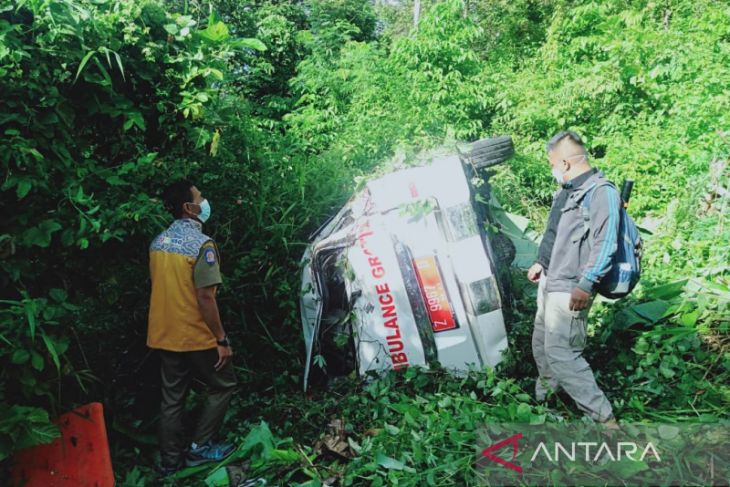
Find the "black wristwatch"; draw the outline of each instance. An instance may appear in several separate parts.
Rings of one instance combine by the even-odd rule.
[[[221,340],[218,340],[216,341],[218,346],[226,347],[230,347],[230,342],[227,335]]]

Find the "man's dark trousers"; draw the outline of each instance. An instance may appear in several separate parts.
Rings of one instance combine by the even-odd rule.
[[[237,385],[234,368],[230,361],[221,369],[216,371],[213,366],[218,360],[217,348],[199,351],[177,352],[160,350],[162,391],[160,435],[161,449],[161,462],[163,466],[177,466],[181,459],[184,451],[185,440],[181,434],[185,400],[191,379],[197,374],[207,385],[208,395],[192,439],[196,444],[203,444],[213,439],[221,426],[224,416]]]

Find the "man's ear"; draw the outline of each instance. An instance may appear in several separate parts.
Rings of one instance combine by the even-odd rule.
[[[193,209],[194,206],[196,206],[194,203],[190,202],[186,202],[184,203],[183,204],[183,210],[184,212],[194,216],[194,215],[198,215],[197,214]]]

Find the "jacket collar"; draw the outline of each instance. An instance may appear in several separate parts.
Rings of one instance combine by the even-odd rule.
[[[597,168],[592,168],[587,171],[573,178],[569,181],[562,184],[562,188],[567,190],[572,191],[576,190],[582,187],[588,180],[592,178],[595,174],[600,173]]]
[[[568,202],[562,211],[564,212],[578,206],[585,195],[597,184],[606,179],[603,172],[594,168],[592,173],[575,188],[572,189],[570,194],[568,197]]]
[[[186,228],[190,228],[202,232],[202,223],[196,220],[189,218],[181,218],[175,220],[172,225],[174,226],[178,226]]]

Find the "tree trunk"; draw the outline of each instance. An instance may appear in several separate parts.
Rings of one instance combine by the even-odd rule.
[[[421,7],[420,0],[414,0],[413,15],[413,26],[415,30],[416,28],[417,30],[420,17],[420,9]]]

